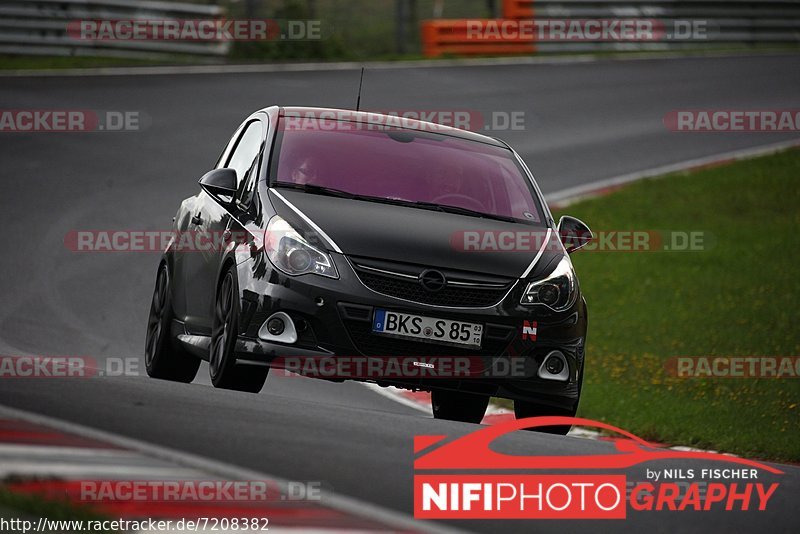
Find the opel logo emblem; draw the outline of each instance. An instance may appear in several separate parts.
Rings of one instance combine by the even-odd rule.
[[[436,270],[429,269],[422,272],[419,276],[419,281],[423,288],[424,288],[428,291],[433,292],[439,291],[445,287],[446,281],[444,274]]]

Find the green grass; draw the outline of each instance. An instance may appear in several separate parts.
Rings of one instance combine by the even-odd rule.
[[[704,447],[747,456],[779,460],[800,460],[800,378],[762,379],[685,379],[666,374],[664,360],[677,356],[800,356],[800,286],[798,282],[800,211],[800,151],[796,150],[709,169],[640,182],[609,195],[576,204],[562,211],[582,219],[595,230],[703,231],[712,235],[710,249],[690,252],[618,252],[578,251],[572,256],[590,312],[584,389],[578,415],[608,422],[655,441]]]
[[[67,500],[55,500],[45,499],[40,496],[32,494],[13,492],[0,482],[0,517],[11,518],[36,518],[43,517],[54,521],[63,520],[81,520],[85,521],[96,520],[105,520],[110,519],[104,515],[97,513],[89,507],[75,505]],[[117,532],[111,529],[104,532]]]

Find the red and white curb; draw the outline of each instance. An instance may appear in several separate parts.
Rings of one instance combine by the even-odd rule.
[[[370,383],[363,383],[378,393],[397,402],[415,409],[432,417],[430,393],[421,391],[412,391],[391,387],[383,387]],[[490,402],[481,424],[486,425],[500,424],[516,418],[513,411]],[[579,438],[597,440],[608,440],[613,441],[627,438],[610,437],[592,429],[574,426],[569,431],[568,436]],[[719,453],[717,451],[678,445],[674,446],[664,445],[662,447],[678,451]],[[720,453],[730,456],[736,456],[729,453]],[[658,445],[654,440],[649,442]]]
[[[183,484],[213,481],[257,481],[278,489],[276,495],[289,496],[290,482],[273,476],[37,414],[0,406],[0,480],[10,491],[52,498],[67,499],[77,505],[87,505],[107,518],[129,520],[189,520],[204,517],[228,518],[261,517],[269,519],[269,531],[362,532],[394,531],[411,532],[457,532],[444,526],[417,520],[405,515],[322,489],[318,500],[295,500],[280,498],[259,501],[226,499],[219,501],[187,500],[155,502],[112,498],[88,502],[81,500],[79,486],[86,481],[118,483],[179,481]]]
[[[432,417],[431,398],[430,393],[421,391],[411,391],[393,387],[383,387],[370,383],[363,383],[377,393]],[[499,424],[516,418],[513,411],[490,402],[481,424],[488,425]],[[577,427],[573,427],[568,435],[575,437],[580,437],[592,439],[599,439],[601,434],[592,430]]]

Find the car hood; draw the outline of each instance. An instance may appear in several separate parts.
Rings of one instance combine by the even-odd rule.
[[[307,193],[281,188],[278,197],[272,189],[272,200],[276,211],[296,228],[307,227],[309,219],[337,245],[345,255],[371,258],[515,278],[523,277],[540,248],[545,248],[532,275],[549,264],[553,257],[563,255],[562,247],[541,247],[547,227],[515,223],[409,207]],[[492,245],[492,238],[499,236],[502,231],[508,240],[510,231],[514,237],[530,234],[532,245],[522,250],[500,250]],[[467,245],[477,242],[488,244],[489,250],[465,250],[465,231],[469,236]],[[287,205],[281,197],[292,205]]]

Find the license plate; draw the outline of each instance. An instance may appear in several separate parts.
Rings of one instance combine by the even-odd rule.
[[[480,348],[483,329],[483,325],[479,324],[427,317],[378,309],[376,309],[373,320],[373,333],[430,342],[474,348]]]

